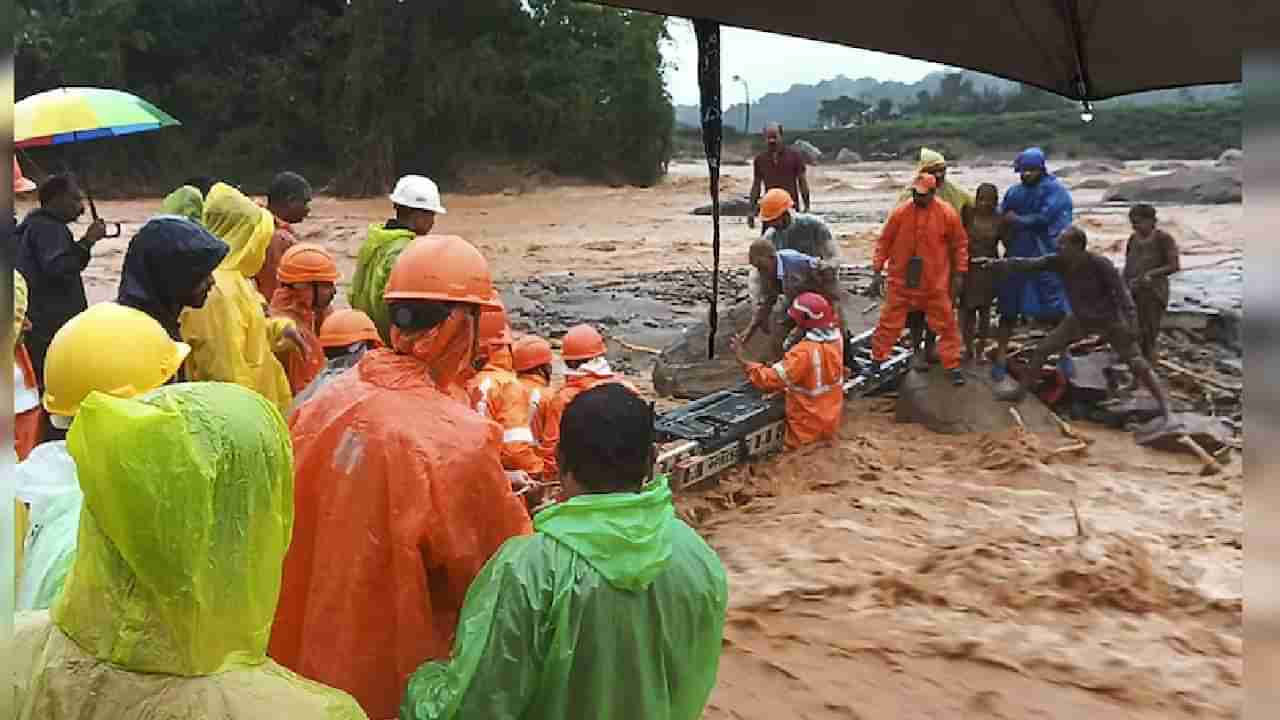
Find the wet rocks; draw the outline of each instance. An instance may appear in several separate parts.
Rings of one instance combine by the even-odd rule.
[[[746,217],[752,214],[751,204],[748,196],[740,196],[731,198],[725,198],[720,200],[720,216],[725,217]],[[691,214],[701,216],[712,216],[712,204],[706,204],[693,210]]]
[[[1171,172],[1189,169],[1189,166],[1184,163],[1173,161],[1175,162],[1157,162],[1149,166],[1148,170],[1151,172]]]
[[[1085,161],[1075,165],[1064,167],[1053,172],[1057,177],[1064,178],[1083,175],[1092,175],[1117,173],[1121,169],[1105,163],[1092,161]]]
[[[1072,189],[1106,189],[1112,186],[1112,182],[1098,178],[1091,178],[1082,181],[1072,186]]]
[[[820,162],[823,156],[822,151],[808,141],[802,139],[792,143],[792,148],[804,155],[806,162],[810,164],[816,164]]]
[[[841,148],[836,157],[835,162],[839,164],[854,164],[862,162],[861,156],[857,153],[847,148]]]
[[[1213,454],[1231,445],[1232,430],[1218,418],[1186,413],[1177,413],[1172,415],[1169,423],[1157,421],[1138,429],[1135,435],[1135,440],[1138,444],[1172,452],[1194,452],[1179,442],[1179,438],[1186,436],[1190,437],[1208,453]]]
[[[1238,167],[1242,165],[1244,156],[1242,149],[1230,148],[1221,153],[1215,164],[1217,167]]]
[[[931,431],[948,434],[997,432],[1015,427],[1017,423],[1009,408],[1017,410],[1027,430],[1036,433],[1057,432],[1057,427],[1048,408],[1038,399],[1030,395],[1015,403],[999,400],[988,367],[965,368],[966,385],[954,386],[943,367],[938,365],[926,372],[909,371],[898,382],[898,398],[895,417],[898,422],[922,424]]]
[[[1181,204],[1221,204],[1238,203],[1242,201],[1242,185],[1240,169],[1196,168],[1163,175],[1151,176],[1114,185],[1104,196],[1104,202],[1161,202]]]

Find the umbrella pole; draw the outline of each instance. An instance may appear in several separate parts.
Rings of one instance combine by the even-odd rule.
[[[713,272],[711,286],[708,344],[708,359],[714,359],[718,322],[718,302],[720,246],[719,199],[719,178],[722,132],[722,119],[720,73],[720,28],[717,22],[700,19],[693,19],[697,41],[703,141],[709,171],[713,229]]]

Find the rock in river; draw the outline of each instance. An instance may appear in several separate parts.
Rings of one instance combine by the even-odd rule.
[[[1104,201],[1145,202],[1164,202],[1182,204],[1221,204],[1238,203],[1242,201],[1242,188],[1240,168],[1198,168],[1142,178],[1114,185],[1104,196]]]

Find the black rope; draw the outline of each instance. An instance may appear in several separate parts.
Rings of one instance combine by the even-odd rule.
[[[709,171],[713,229],[713,266],[709,321],[708,354],[709,359],[714,359],[718,320],[719,265],[720,260],[719,193],[719,177],[722,136],[722,114],[720,76],[720,28],[718,23],[709,20],[695,19],[694,24],[698,50],[698,72],[700,91],[701,120],[704,148]]]

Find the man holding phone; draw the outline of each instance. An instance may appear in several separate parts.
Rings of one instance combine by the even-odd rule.
[[[890,216],[877,243],[873,264],[874,274],[872,294],[883,295],[885,287],[884,270],[888,268],[888,291],[872,341],[872,355],[876,367],[885,360],[902,333],[908,314],[914,310],[924,311],[929,326],[939,337],[938,345],[943,365],[949,371],[953,384],[962,385],[966,381],[960,368],[962,344],[953,305],[963,286],[963,278],[968,269],[968,239],[959,215],[949,204],[935,201],[937,181],[933,175],[921,172],[912,185],[912,200],[899,206]]]

